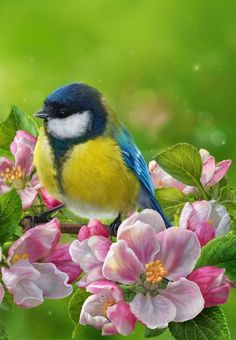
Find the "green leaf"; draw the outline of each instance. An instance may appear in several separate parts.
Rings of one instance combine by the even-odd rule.
[[[236,190],[233,188],[229,186],[225,186],[220,189],[220,191],[219,196],[217,202],[218,200],[218,202],[223,204],[224,201],[236,201]]]
[[[181,182],[191,186],[197,186],[199,185],[202,169],[202,161],[199,153],[197,149],[193,146],[189,144],[185,143],[179,143],[167,149],[156,155],[155,159],[160,166],[168,173],[175,178]]]
[[[5,289],[4,299],[3,300],[0,304],[0,310],[9,311],[12,309],[13,305],[13,296],[9,293],[7,289]]]
[[[85,291],[87,290],[80,288],[78,288],[74,293],[71,298],[68,307],[68,309],[71,320],[77,324],[79,321],[82,306],[84,302],[90,294]]]
[[[17,190],[12,190],[2,195],[0,195],[0,244],[3,245],[14,233],[19,223],[19,221],[21,217],[22,211],[22,207],[21,200],[19,196],[16,191]]]
[[[191,320],[185,322],[179,323],[175,323],[173,322],[169,324],[169,328],[172,335],[176,340],[229,340],[231,339],[225,316],[223,312],[217,305],[216,307],[208,308],[204,309],[198,316]]]
[[[185,203],[192,200],[192,198],[190,195],[188,196],[183,193],[183,192],[176,188],[164,188],[156,189],[155,191],[156,197],[168,218],[172,221],[174,220],[174,216],[177,212],[179,215]]]
[[[5,328],[1,320],[0,322],[0,340],[8,340],[8,336],[6,332]]]
[[[81,338],[81,335],[85,332],[86,328],[86,326],[81,324],[77,324],[77,325],[74,329],[72,335],[72,339]]]
[[[9,148],[11,143],[15,136],[17,130],[23,130],[28,132],[35,136],[39,135],[38,134],[38,129],[36,123],[32,117],[27,114],[19,108],[13,105],[10,113],[8,117],[5,121],[0,123],[0,133],[1,137],[0,142],[0,154],[3,155],[7,155],[8,152],[9,154]]]
[[[153,329],[145,328],[145,330],[144,337],[149,338],[153,337],[157,337],[162,334],[167,330],[167,328],[157,329]]]
[[[89,339],[98,339],[105,338],[101,336],[101,330],[96,329],[88,325],[85,325],[77,324],[74,330],[73,329],[72,338],[75,339],[82,339],[86,340]]]
[[[222,237],[218,237],[212,240],[202,248],[201,256],[198,260],[195,269],[203,266],[215,266],[225,268],[225,273],[232,281],[236,282],[236,235],[230,233]]]

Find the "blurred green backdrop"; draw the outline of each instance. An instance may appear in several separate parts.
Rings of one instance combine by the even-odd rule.
[[[4,119],[8,114],[11,104],[17,104],[30,114],[40,107],[45,96],[53,89],[69,82],[78,81],[86,82],[100,89],[108,99],[110,103],[133,133],[147,160],[160,149],[181,141],[193,143],[199,148],[206,148],[219,159],[230,158],[236,161],[236,120],[235,116],[236,98],[236,1],[184,0],[103,0],[33,1],[27,0],[15,1],[0,0],[0,119]],[[36,310],[23,310],[16,308],[10,313],[1,312],[0,316],[6,325],[10,339],[69,339],[73,326],[67,315],[67,300],[54,302],[48,301]],[[235,291],[230,301],[224,308],[229,321],[233,339],[236,339]],[[229,176],[232,183],[236,185],[235,164]],[[135,335],[127,339],[142,339],[142,333],[139,329]],[[166,332],[160,339],[166,340],[172,337]],[[91,334],[88,338],[92,339],[96,336]]]

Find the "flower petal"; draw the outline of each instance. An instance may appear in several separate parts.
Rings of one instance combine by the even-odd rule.
[[[157,259],[161,260],[168,271],[167,278],[171,280],[177,280],[182,277],[184,277],[191,273],[200,254],[201,249],[200,244],[195,233],[185,229],[176,227],[172,227],[162,232],[157,235],[157,239],[161,246],[160,252],[156,255]]]
[[[141,273],[144,272],[144,268],[131,248],[128,247],[127,243],[123,240],[118,240],[116,243],[112,244],[103,265],[103,274],[105,278],[109,280],[126,284],[137,282]]]
[[[165,224],[160,214],[156,211],[152,209],[145,209],[139,213],[136,212],[124,221],[122,223],[118,230],[117,236],[119,240],[120,236],[120,235],[123,230],[128,226],[132,226],[133,225],[138,221],[148,225],[152,227],[156,233],[158,233],[166,229]]]
[[[33,204],[35,199],[36,199],[38,193],[34,188],[28,187],[23,188],[25,189],[19,190],[19,194],[22,202],[22,206],[23,210],[30,208]]]
[[[73,261],[79,264],[81,267],[86,273],[95,268],[101,265],[101,261],[97,259],[93,251],[89,245],[87,238],[86,240],[85,240],[81,242],[77,240],[73,241],[69,249],[70,254]],[[92,237],[95,238],[94,242],[96,243],[96,236]]]
[[[31,308],[37,306],[43,302],[43,295],[42,290],[38,287],[36,283],[40,276],[40,273],[27,261],[19,261],[8,269],[2,267],[2,274],[3,280],[6,286],[9,291],[14,297],[14,303],[25,308]]]
[[[156,233],[152,227],[139,221],[138,220],[135,224],[129,227],[127,226],[119,235],[119,239],[121,240],[123,239],[134,252],[138,258],[141,263],[145,264],[153,260],[155,254],[160,250],[160,246],[158,242],[155,237]]]
[[[5,294],[5,291],[1,283],[0,284],[0,304],[2,302]]]
[[[130,303],[130,307],[132,312],[137,318],[139,320],[146,325],[150,329],[160,328],[164,328],[168,326],[168,323],[174,320],[176,313],[176,309],[173,303],[168,299],[163,296],[159,295],[155,297],[151,297],[151,296],[148,292],[146,296],[140,293],[135,296],[135,297]]]
[[[43,296],[46,298],[56,299],[63,298],[71,294],[73,290],[72,285],[68,284],[68,280],[69,278],[67,274],[58,270],[54,264],[50,263],[33,263],[33,267],[40,273],[40,277],[38,278],[36,283],[39,288],[43,291]]]
[[[206,244],[211,240],[215,238],[216,233],[215,229],[211,223],[210,223],[204,222],[206,223],[201,223],[201,224],[196,226],[195,231],[195,232],[202,247]]]
[[[8,168],[10,169],[14,166],[14,162],[13,161],[8,159],[9,158],[1,157],[0,158],[0,173],[2,172],[6,172],[4,171]]]
[[[86,287],[86,290],[91,293],[96,294],[101,294],[106,296],[110,299],[113,299],[118,302],[118,301],[122,301],[122,296],[123,296],[121,288],[119,286],[112,282],[104,280],[100,280],[92,283]]]
[[[131,313],[130,307],[127,303],[123,302],[119,302],[113,306],[107,308],[107,315],[109,319],[115,327],[120,334],[125,335],[131,334],[134,330],[136,321],[136,317]]]
[[[108,335],[106,336],[113,335],[114,335],[118,333],[118,332],[115,327],[115,326],[111,324],[113,323],[107,323],[103,326],[102,331],[102,335]]]
[[[82,270],[79,264],[74,262],[71,257],[69,251],[70,243],[65,243],[67,244],[57,245],[47,257],[45,260],[47,262],[54,263],[59,270],[68,274],[69,276],[69,283],[75,281],[77,277],[81,274]]]
[[[224,160],[222,161],[216,165],[215,171],[213,176],[208,184],[210,186],[211,186],[217,183],[225,176],[229,169],[231,165],[232,161],[230,160]]]
[[[90,295],[85,301],[82,307],[79,323],[84,325],[88,324],[98,329],[102,329],[105,324],[109,323],[109,322],[105,316],[104,318],[103,308],[104,310],[104,298],[100,295]]]
[[[43,201],[47,209],[49,210],[60,205],[62,203],[59,201],[51,195],[48,192],[45,188],[41,188],[41,190],[40,190]]]
[[[203,186],[206,186],[211,179],[214,173],[215,169],[215,158],[213,156],[209,156],[205,161],[203,164],[201,177],[200,180]]]
[[[92,236],[87,241],[89,246],[98,260],[102,262],[104,262],[105,259],[112,243],[111,240],[106,237],[102,236]]]
[[[78,285],[80,287],[86,287],[90,284],[96,281],[100,280],[104,280],[104,277],[102,271],[102,263],[96,267],[86,272],[86,274],[82,276],[83,277],[79,280]]]
[[[192,319],[200,313],[204,307],[204,300],[202,295],[200,289],[197,284],[184,278],[182,278],[175,282],[169,282],[166,289],[160,290],[160,294],[168,299],[173,303],[176,308],[176,315],[174,319],[175,322],[181,322],[186,321]]]
[[[49,222],[45,224],[36,226],[36,227],[29,230],[17,240],[13,243],[9,250],[9,254],[8,261],[11,261],[12,257],[17,254],[17,255],[26,254],[29,256],[29,261],[34,262],[40,258],[46,257],[49,254],[59,241],[61,233],[60,231],[58,219],[54,218]]]

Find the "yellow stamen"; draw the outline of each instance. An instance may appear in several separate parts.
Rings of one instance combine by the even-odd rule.
[[[29,255],[26,253],[22,253],[24,254],[15,254],[11,260],[12,264],[13,264],[20,260],[27,260],[29,259]]]
[[[152,261],[148,263],[145,265],[146,269],[146,280],[152,284],[159,283],[163,278],[164,277],[168,275],[168,272],[161,261],[159,260],[155,260],[157,261]]]
[[[21,180],[22,178],[22,170],[20,165],[18,165],[17,168],[14,166],[10,169],[11,168],[7,168],[6,167],[5,172],[1,172],[0,175],[0,176],[4,178],[2,179],[6,182],[11,183],[15,181],[16,180]]]
[[[106,318],[107,316],[107,308],[112,306],[116,303],[115,300],[111,299],[109,300],[108,300],[104,303],[103,308],[103,314]]]

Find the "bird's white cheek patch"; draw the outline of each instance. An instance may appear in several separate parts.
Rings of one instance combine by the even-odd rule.
[[[78,137],[83,136],[91,127],[91,116],[89,111],[85,111],[81,113],[76,113],[72,115],[65,118],[55,118],[49,119],[47,126],[47,131],[55,137],[59,139],[75,138]]]

